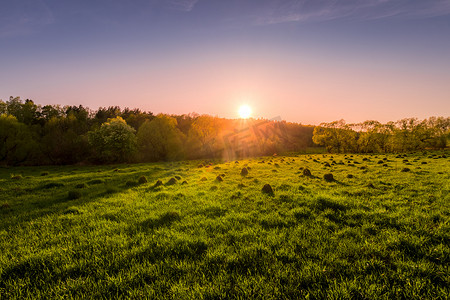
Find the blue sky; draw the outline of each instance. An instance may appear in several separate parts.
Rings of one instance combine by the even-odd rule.
[[[0,6],[0,99],[6,100],[11,96],[21,96],[42,104],[85,105],[93,109],[103,106],[137,107],[157,113],[184,113],[195,112],[234,118],[240,104],[246,103],[253,108],[254,116],[268,118],[280,116],[285,120],[312,124],[339,119],[355,122],[371,119],[386,121],[409,117],[425,118],[434,115],[449,116],[450,109],[450,0],[368,0],[364,1],[314,0],[281,1],[147,0],[126,1],[108,0],[74,1],[48,0],[3,0]]]

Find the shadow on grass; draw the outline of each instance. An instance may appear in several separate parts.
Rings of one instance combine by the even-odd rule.
[[[137,225],[137,229],[141,230],[142,231],[153,230],[162,227],[168,227],[173,223],[182,219],[178,212],[172,211],[170,211],[163,214],[156,218],[149,218],[142,222]]]
[[[137,180],[140,176],[149,175],[147,170],[142,172],[124,173],[115,172],[114,177],[110,180],[105,180],[98,176],[98,178],[90,178],[82,177],[87,173],[82,173],[79,179],[70,183],[63,183],[63,180],[43,183],[31,188],[20,189],[21,193],[17,193],[16,197],[19,201],[16,200],[12,203],[8,203],[7,209],[0,209],[0,216],[3,220],[0,224],[0,230],[15,226],[20,226],[25,223],[50,215],[67,214],[72,212],[77,213],[76,207],[85,205],[110,195],[124,193],[133,188],[140,186],[150,185],[151,183],[139,184]],[[76,199],[70,199],[69,193],[75,191],[82,195]],[[82,180],[86,180],[85,185],[81,188],[77,188]],[[131,181],[136,181],[136,185],[126,184]],[[152,177],[157,177],[159,173],[151,173]],[[33,196],[33,200],[27,199],[27,195]],[[93,171],[91,175],[96,175]]]

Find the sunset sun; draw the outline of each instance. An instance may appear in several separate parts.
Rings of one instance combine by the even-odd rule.
[[[250,117],[252,112],[252,109],[247,105],[241,105],[238,112],[240,117],[241,118],[246,119]]]

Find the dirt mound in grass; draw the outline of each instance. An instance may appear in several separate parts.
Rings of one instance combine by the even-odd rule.
[[[268,195],[273,196],[274,194],[273,190],[270,184],[265,184],[262,189],[262,192]]]
[[[324,177],[325,181],[330,182],[336,181],[335,180],[333,176],[333,174],[329,173],[325,174]]]
[[[305,168],[304,170],[303,168],[303,175],[306,176],[312,176],[311,171],[309,169]]]

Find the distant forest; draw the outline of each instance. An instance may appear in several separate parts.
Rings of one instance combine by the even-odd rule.
[[[324,147],[330,152],[358,152],[362,153],[415,151],[426,149],[441,149],[447,146],[450,135],[450,117],[433,117],[420,121],[414,118],[410,118],[384,124],[374,121],[368,121],[356,124],[346,124],[344,120],[312,126],[289,122],[258,119],[227,119],[205,115],[189,114],[177,115],[155,114],[137,109],[121,108],[116,106],[102,107],[95,111],[83,106],[37,105],[31,100],[22,100],[18,97],[10,97],[9,101],[0,101],[0,163],[4,165],[56,165],[85,163],[94,164],[165,161],[188,159],[219,159],[230,160],[246,157],[278,154],[301,151],[314,146]]]

